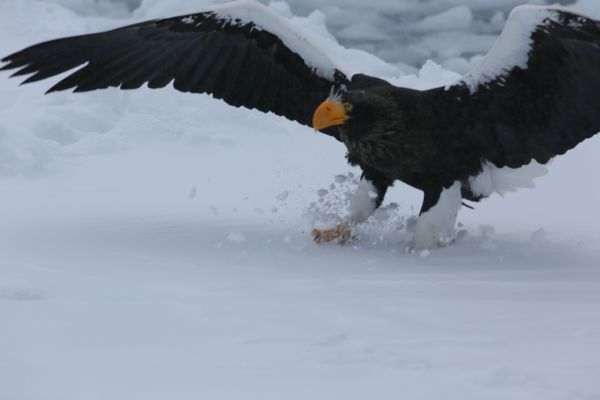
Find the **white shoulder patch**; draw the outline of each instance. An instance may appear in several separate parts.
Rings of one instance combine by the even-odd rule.
[[[287,18],[279,14],[270,8],[252,0],[240,0],[209,8],[199,12],[212,12],[222,19],[224,23],[241,25],[253,22],[257,29],[267,31],[275,35],[290,49],[302,57],[308,66],[312,67],[319,76],[328,79],[333,79],[336,69],[350,77],[347,73],[338,66],[318,44],[316,40],[310,40],[310,32],[304,32]]]
[[[447,88],[465,83],[472,93],[476,92],[479,87],[507,73],[515,67],[526,69],[528,65],[529,54],[533,43],[532,34],[541,26],[558,19],[561,8],[557,7],[531,6],[518,6],[512,11],[501,34],[488,54],[469,72],[458,81]]]
[[[531,188],[535,187],[534,179],[546,175],[548,171],[545,165],[533,161],[529,164],[519,168],[511,168],[507,167],[499,168],[489,162],[483,163],[483,170],[479,175],[469,178],[469,185],[472,192],[478,196],[488,197],[494,192],[502,195],[507,192],[513,192],[521,188]]]

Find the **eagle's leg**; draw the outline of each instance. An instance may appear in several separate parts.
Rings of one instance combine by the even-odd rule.
[[[316,229],[312,232],[315,242],[321,244],[336,240],[343,244],[354,239],[352,232],[351,225],[363,222],[371,216],[374,212],[382,203],[388,188],[392,182],[378,174],[368,170],[364,170],[357,189],[350,200],[348,220],[333,228],[324,230]]]
[[[454,240],[456,231],[455,230],[456,219],[462,202],[461,191],[461,186],[459,182],[456,182],[448,188],[440,188],[424,190],[424,198],[423,203],[415,229],[413,244],[413,248],[418,250],[435,248],[449,244]]]
[[[378,181],[372,180],[366,177],[365,173],[363,173],[357,189],[350,200],[349,209],[349,222],[354,224],[363,222],[369,218],[382,203],[389,185],[380,185]]]

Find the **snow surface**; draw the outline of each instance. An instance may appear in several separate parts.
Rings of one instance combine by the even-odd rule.
[[[493,197],[471,210],[461,209],[455,246],[413,254],[408,251],[422,194],[400,183],[389,192],[383,206],[354,231],[360,240],[346,246],[315,246],[309,234],[312,227],[345,214],[361,173],[345,164],[343,146],[328,137],[275,116],[230,107],[207,96],[179,93],[171,89],[41,95],[51,82],[20,87],[3,72],[0,83],[0,400],[180,399],[444,399],[588,400],[600,398],[600,345],[600,190],[595,182],[600,136],[587,141],[549,165],[549,174],[536,180],[537,188]],[[192,1],[145,1],[139,9],[108,7],[109,2],[8,0],[0,1],[0,55],[48,38],[106,29],[146,18],[179,14]],[[459,76],[430,61],[410,75],[400,75],[401,63],[391,65],[366,55],[361,61],[392,81],[420,89],[454,82]],[[483,1],[442,0],[423,3],[423,13],[438,14],[452,7],[469,6],[475,18],[485,8],[491,17],[512,2],[500,0],[496,11]],[[332,11],[328,2],[323,11],[292,19],[322,36],[325,47],[334,40],[324,25]],[[376,12],[404,5],[418,11],[419,1],[369,3]],[[369,19],[362,2],[351,0],[344,12]],[[581,2],[587,13],[598,11],[591,0]],[[472,37],[489,35],[472,27]],[[470,62],[462,53],[453,59]],[[391,26],[379,26],[389,36]]]

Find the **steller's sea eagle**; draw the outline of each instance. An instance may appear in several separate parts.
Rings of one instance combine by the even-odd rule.
[[[317,242],[348,236],[351,224],[365,219],[382,203],[387,189],[398,179],[424,192],[424,198],[415,230],[414,248],[430,248],[449,243],[454,238],[456,218],[463,199],[478,201],[496,192],[509,191],[530,184],[531,179],[544,173],[544,164],[600,131],[600,22],[557,7],[520,6],[514,9],[495,45],[480,63],[453,85],[421,91],[397,87],[383,80],[362,74],[354,74],[308,39],[285,18],[255,1],[242,0],[210,8],[194,14],[144,22],[104,32],[54,40],[35,45],[3,58],[3,70],[20,68],[13,76],[32,74],[23,83],[34,82],[80,67],[50,88],[48,92],[70,89],[79,92],[111,87],[134,89],[146,84],[151,88],[161,88],[172,82],[175,89],[185,92],[207,93],[232,105],[274,113],[321,131],[344,143],[350,164],[359,166],[364,173],[351,208],[351,218],[346,226],[314,233]]]

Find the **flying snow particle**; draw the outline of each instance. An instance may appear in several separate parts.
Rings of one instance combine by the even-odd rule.
[[[334,179],[336,183],[340,184],[346,182],[348,178],[344,175],[336,175]]]
[[[530,237],[531,241],[534,243],[538,243],[538,244],[542,243],[547,242],[547,232],[542,228],[540,228],[532,233]]]
[[[227,237],[228,240],[235,243],[241,243],[245,241],[246,240],[245,236],[241,233],[237,232],[230,232],[228,236]]]
[[[276,199],[281,202],[285,201],[287,199],[289,195],[289,191],[287,189],[276,196]]]

